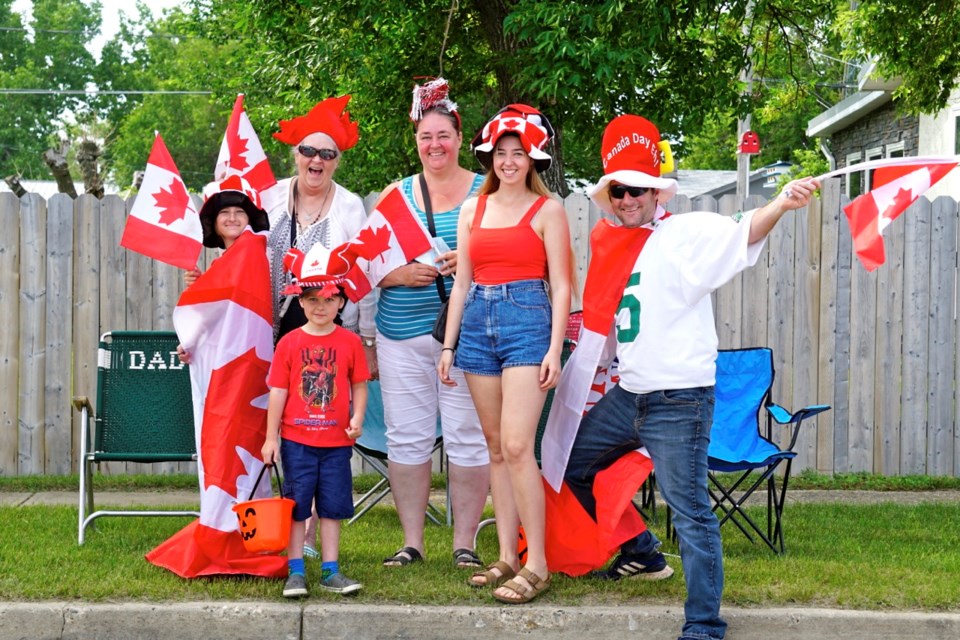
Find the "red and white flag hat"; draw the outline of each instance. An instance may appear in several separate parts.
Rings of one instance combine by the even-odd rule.
[[[231,175],[242,176],[256,191],[265,191],[277,183],[262,146],[243,105],[244,95],[238,94],[224,135],[214,173],[214,179],[218,182]]]
[[[510,133],[518,136],[524,149],[533,160],[536,170],[541,173],[549,168],[552,158],[543,150],[554,135],[554,129],[546,117],[535,108],[522,104],[510,104],[499,111],[472,140],[471,146],[480,163],[489,171],[492,164],[492,152],[498,140],[504,135]]]
[[[604,175],[587,193],[604,212],[613,213],[608,186],[613,181],[629,186],[659,189],[658,202],[663,205],[677,193],[678,185],[676,180],[660,176],[673,170],[672,153],[668,142],[661,141],[659,132],[654,124],[640,116],[627,114],[616,118],[607,125],[602,139],[601,153]]]
[[[183,181],[161,137],[157,133],[146,167],[140,189],[131,208],[120,244],[124,247],[160,261],[185,269],[195,269],[202,249],[202,230],[199,216]]]

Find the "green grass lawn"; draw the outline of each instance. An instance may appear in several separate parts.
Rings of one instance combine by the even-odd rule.
[[[732,606],[818,606],[869,609],[960,611],[960,531],[960,505],[856,505],[799,504],[788,506],[784,515],[787,553],[778,558],[764,546],[751,544],[732,525],[723,527],[726,576],[725,604]],[[75,507],[0,507],[0,600],[169,601],[200,600],[282,600],[280,581],[232,577],[184,580],[143,560],[145,554],[190,521],[186,518],[101,518],[81,548],[76,543],[77,512]],[[380,506],[343,531],[340,560],[346,573],[366,585],[358,597],[347,602],[367,603],[496,605],[485,590],[475,590],[465,583],[467,572],[452,567],[450,528],[427,525],[427,562],[403,569],[384,569],[380,561],[400,545],[400,530],[394,509]],[[654,583],[632,580],[609,583],[586,578],[557,577],[542,603],[560,606],[583,604],[612,605],[636,601],[680,605],[685,594],[679,558],[668,558],[678,573],[667,581]],[[496,558],[494,529],[488,527],[481,536],[480,555],[487,562]],[[339,602],[342,598],[313,589],[310,600]],[[309,579],[318,579],[319,562],[307,561]],[[663,551],[677,554],[676,544],[666,540]],[[662,526],[653,525],[656,533],[663,535]]]

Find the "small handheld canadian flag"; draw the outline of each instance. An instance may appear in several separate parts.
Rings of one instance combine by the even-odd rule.
[[[885,262],[885,253],[882,235],[887,226],[915,201],[957,165],[957,162],[933,164],[917,164],[879,167],[875,170],[872,189],[854,200],[844,208],[851,230],[855,252],[861,263],[867,271],[872,271]]]
[[[142,184],[130,212],[120,244],[129,249],[160,261],[185,269],[195,269],[202,249],[202,229],[199,216],[183,181],[161,137],[158,132],[149,156]]]
[[[216,181],[220,181],[231,175],[241,176],[258,192],[265,191],[277,183],[262,146],[243,105],[244,95],[238,94],[223,139],[214,173]]]

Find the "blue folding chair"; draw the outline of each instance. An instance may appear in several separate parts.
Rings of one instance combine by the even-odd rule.
[[[830,409],[830,405],[811,405],[792,413],[771,401],[770,394],[774,378],[772,350],[767,347],[720,351],[717,360],[714,418],[708,452],[710,491],[721,526],[731,521],[754,543],[753,533],[758,536],[776,553],[784,553],[782,515],[796,443],[803,420]],[[767,526],[764,532],[742,508],[754,492],[765,487],[767,495]],[[791,426],[789,444],[782,449],[773,442],[773,423]],[[761,409],[766,409],[766,428],[763,434],[760,429]],[[760,476],[750,481],[751,472],[760,472]],[[783,473],[779,480],[776,472],[782,465]]]
[[[370,490],[356,500],[354,504],[355,514],[347,523],[353,523],[386,497],[391,491],[387,462],[387,445],[385,420],[379,381],[370,381],[368,385],[368,403],[365,415],[362,435],[354,442],[354,452],[381,477]],[[449,526],[451,517],[449,507],[446,514],[429,502],[426,516],[436,524],[441,525],[444,518]],[[443,443],[440,423],[438,418],[436,440],[433,448],[434,452],[441,448]],[[446,503],[449,505],[449,489]]]

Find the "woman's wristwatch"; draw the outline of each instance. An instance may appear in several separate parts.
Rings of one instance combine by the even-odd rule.
[[[363,346],[368,347],[376,347],[376,337],[365,337],[361,336],[362,340]]]

